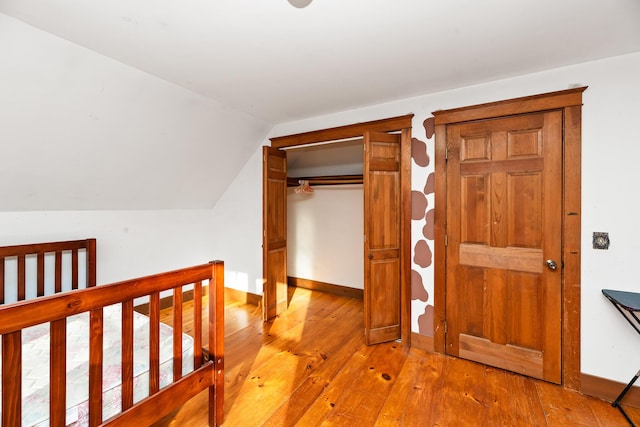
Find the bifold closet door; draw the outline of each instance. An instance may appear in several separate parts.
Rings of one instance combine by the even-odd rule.
[[[400,173],[401,135],[376,132],[365,132],[364,137],[364,266],[365,277],[364,284],[365,338],[368,345],[389,341],[401,338],[401,208],[401,178]]]

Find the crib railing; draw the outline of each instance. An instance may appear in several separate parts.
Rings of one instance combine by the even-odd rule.
[[[204,389],[209,388],[209,423],[214,426],[222,423],[224,393],[223,347],[224,327],[224,265],[221,260],[206,264],[107,285],[97,286],[0,306],[0,334],[2,338],[2,426],[17,426],[21,424],[22,364],[22,331],[31,326],[43,323],[50,323],[50,426],[65,426],[66,390],[66,317],[85,312],[90,313],[89,345],[89,426],[106,425],[147,425],[165,415]],[[114,304],[122,304],[122,358],[121,363],[122,381],[121,414],[109,420],[102,420],[103,330],[103,308]],[[149,397],[137,403],[133,403],[133,301],[141,296],[149,299],[150,330],[149,335],[150,348]],[[164,291],[173,291],[174,338],[173,342],[174,382],[160,390],[159,345],[160,293]],[[194,371],[183,376],[181,363],[182,347],[182,326],[183,301],[182,294],[184,286],[192,286],[194,297],[193,311],[194,327]],[[203,282],[209,283],[207,328],[202,327]],[[203,347],[207,347],[211,360],[203,361]]]
[[[27,300],[27,285],[30,281],[35,283],[34,297],[40,297],[45,295],[45,281],[50,280],[53,284],[53,293],[63,292],[63,271],[69,274],[70,284],[69,289],[74,290],[83,287],[92,287],[96,285],[96,238],[70,241],[19,245],[0,247],[0,304],[5,304],[5,292],[13,293],[17,301]],[[27,269],[27,263],[28,259],[34,259],[36,265],[34,269]],[[51,268],[45,269],[45,259],[52,258]],[[86,282],[81,286],[79,278],[83,274]],[[69,259],[68,265],[63,267],[63,259]],[[9,269],[10,266],[14,274],[5,276]],[[84,257],[84,265],[80,265],[81,253]],[[7,289],[8,282],[16,288]],[[34,280],[28,280],[31,276]]]

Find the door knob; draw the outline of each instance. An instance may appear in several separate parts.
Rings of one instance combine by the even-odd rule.
[[[549,259],[545,261],[545,262],[547,266],[550,270],[554,271],[557,269],[557,265],[556,261]]]

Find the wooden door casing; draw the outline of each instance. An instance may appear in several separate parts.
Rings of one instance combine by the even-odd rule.
[[[400,239],[399,258],[399,267],[400,329],[400,335],[403,345],[410,346],[411,341],[410,314],[411,228],[411,126],[413,113],[386,119],[364,122],[296,134],[270,138],[271,146],[279,149],[362,137],[365,132],[400,132],[400,148],[399,167],[400,187],[399,191],[401,204],[398,215]],[[268,300],[269,289],[265,286],[263,300]],[[267,258],[263,248],[263,259]],[[265,269],[265,278],[267,273]]]
[[[558,383],[561,378],[561,269],[551,270],[544,266],[546,258],[561,261],[561,242],[562,200],[561,187],[562,165],[562,112],[554,111],[449,126],[447,130],[448,165],[447,268],[447,353]]]
[[[446,225],[447,210],[447,128],[454,124],[538,112],[561,110],[563,117],[563,138],[562,181],[556,184],[561,186],[563,195],[562,210],[562,225],[559,237],[562,242],[562,328],[561,351],[562,386],[580,391],[581,378],[580,359],[580,315],[581,214],[581,124],[582,94],[588,87],[580,87],[571,89],[446,110],[434,111],[435,125],[435,209],[434,236],[434,351],[446,353],[445,334],[448,327],[446,322],[445,297],[447,290],[446,268],[447,232]]]
[[[286,210],[287,184],[287,160],[285,151],[265,146],[263,150],[263,286],[263,320],[268,320],[285,311],[288,306],[287,277],[287,233]]]
[[[400,284],[401,264],[401,211],[400,206],[401,200],[400,173],[401,135],[376,132],[364,132],[364,226],[365,230],[364,247],[365,278],[364,282],[364,306],[365,340],[368,345],[399,339],[401,335],[401,288]]]

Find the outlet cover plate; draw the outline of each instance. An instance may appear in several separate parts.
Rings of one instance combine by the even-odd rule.
[[[593,249],[606,250],[609,248],[610,242],[609,236],[608,232],[594,232],[593,235]]]

